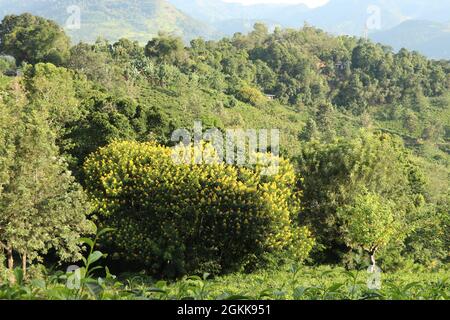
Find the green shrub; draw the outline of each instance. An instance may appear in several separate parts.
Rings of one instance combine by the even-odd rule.
[[[0,55],[0,74],[7,72],[15,71],[16,67],[15,59],[12,57],[8,56]]]
[[[224,107],[229,108],[233,108],[237,106],[238,104],[238,100],[232,96],[225,96],[223,100],[224,100]]]
[[[190,164],[176,164],[172,158],[172,149],[151,143],[115,142],[92,155],[85,163],[88,190],[96,206],[100,225],[117,229],[110,239],[111,249],[124,261],[145,267],[150,272],[172,276],[204,272],[222,273],[239,270],[267,253],[288,250],[299,262],[307,256],[313,244],[310,232],[294,223],[299,209],[299,192],[294,189],[296,178],[292,164],[280,158],[278,174],[267,176],[262,175],[262,165],[249,168],[240,168],[223,164],[200,165]],[[184,151],[194,152],[194,148],[188,147]]]
[[[243,86],[238,92],[237,97],[242,101],[246,103],[248,103],[256,107],[262,106],[267,100],[266,98],[261,91],[256,88],[249,86]]]

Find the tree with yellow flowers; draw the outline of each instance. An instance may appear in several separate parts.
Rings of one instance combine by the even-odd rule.
[[[101,225],[116,229],[110,240],[110,249],[120,258],[135,265],[140,265],[155,273],[173,276],[203,272],[221,273],[239,270],[269,252],[289,251],[299,262],[306,257],[313,244],[310,232],[296,223],[299,206],[300,192],[295,188],[296,178],[293,166],[286,160],[279,158],[279,170],[274,176],[262,176],[262,166],[239,167],[223,164],[176,164],[171,157],[172,149],[151,143],[115,142],[92,155],[84,165],[88,189],[96,206],[98,221]],[[186,147],[190,153],[193,147]]]

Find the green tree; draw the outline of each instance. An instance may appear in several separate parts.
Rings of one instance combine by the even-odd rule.
[[[50,62],[56,65],[62,65],[67,59],[69,55],[70,41],[60,26],[52,21],[26,13],[21,15],[7,15],[2,21],[0,25],[0,52],[14,56],[19,64],[25,61],[32,64],[40,62]]]
[[[252,48],[261,46],[263,43],[267,38],[269,34],[269,30],[267,26],[263,23],[255,23],[253,27],[253,30],[248,36],[251,42]]]
[[[321,103],[318,107],[315,116],[315,122],[320,133],[323,138],[330,140],[336,135],[334,130],[336,121],[335,120],[335,110],[333,106],[329,103]]]
[[[143,59],[144,55],[144,50],[137,41],[131,41],[127,39],[122,38],[111,46],[111,49],[113,58],[121,62],[126,63],[135,60]]]
[[[182,39],[178,37],[174,37],[162,34],[159,35],[159,36],[149,41],[145,47],[145,55],[150,58],[156,59],[158,62],[162,62],[171,63],[175,64],[184,62],[187,58],[187,53],[186,53],[184,44]]]
[[[78,178],[80,169],[87,156],[98,149],[116,140],[134,140],[143,141],[156,140],[162,142],[166,142],[170,129],[170,124],[167,118],[159,108],[140,104],[130,98],[109,96],[99,92],[93,93],[89,100],[83,102],[83,108],[87,113],[80,120],[72,123],[70,127],[70,131],[65,137],[72,145],[70,153],[76,161],[74,172]]]
[[[81,187],[75,182],[63,160],[58,153],[58,149],[55,144],[55,134],[48,124],[48,113],[26,106],[20,116],[17,132],[14,142],[14,159],[8,166],[9,180],[3,185],[3,189],[0,195],[0,244],[6,251],[8,259],[8,268],[13,269],[13,252],[21,254],[24,273],[26,277],[27,264],[40,259],[53,248],[61,259],[67,261],[77,261],[80,257],[80,246],[79,239],[81,235],[90,231],[91,226],[86,217],[89,210],[87,199]]]
[[[236,271],[246,267],[250,267],[266,253],[287,252],[298,261],[303,260],[308,254],[313,244],[309,231],[295,223],[298,207],[298,191],[295,187],[295,174],[293,166],[286,160],[279,159],[279,172],[272,176],[263,176],[264,157],[260,155],[260,165],[249,168],[240,168],[223,164],[195,164],[189,161],[180,163],[174,161],[172,149],[151,143],[115,142],[91,155],[84,166],[88,179],[87,185],[97,209],[100,224],[114,228],[118,231],[111,240],[111,250],[117,253],[123,260],[135,265],[143,266],[153,273],[174,276],[182,274],[210,272],[219,273]],[[184,154],[209,154],[207,147],[182,147],[177,150]]]
[[[11,113],[12,110],[6,106],[4,102],[0,99],[0,115],[1,113],[0,122],[0,195],[2,194],[3,186],[8,183],[9,179],[9,167],[13,159],[14,152],[15,148],[13,143],[16,135],[15,129],[17,128],[17,124],[14,117]]]
[[[304,141],[306,142],[319,138],[320,134],[317,127],[316,122],[314,121],[315,120],[311,118],[307,121],[306,125],[300,134],[299,138]]]
[[[367,89],[361,79],[361,74],[355,71],[351,76],[348,82],[344,83],[344,84],[336,97],[334,101],[338,106],[342,106],[351,111],[355,114],[361,114],[366,110],[368,102],[367,101]]]
[[[261,91],[256,88],[246,85],[245,85],[238,91],[237,96],[240,100],[246,103],[248,103],[256,107],[260,107],[264,105],[267,101],[267,99],[261,92]]]
[[[325,142],[316,140],[303,145],[298,161],[298,167],[301,178],[300,185],[304,191],[303,202],[304,211],[301,217],[301,221],[312,226],[313,231],[324,250],[322,255],[317,257],[329,261],[341,260],[347,246],[342,241],[342,234],[339,226],[341,222],[337,215],[338,209],[354,203],[354,199],[364,191],[377,194],[395,205],[394,209],[402,219],[403,227],[409,230],[411,226],[407,224],[408,216],[414,215],[421,202],[417,200],[424,197],[424,183],[423,176],[411,156],[399,140],[385,134],[377,134],[361,131],[358,136],[352,139],[342,138]]]
[[[19,112],[18,108],[9,108],[4,101],[4,96],[0,100],[0,181],[0,200],[5,196],[5,188],[10,182],[12,173],[11,171],[11,167],[14,162],[15,152],[16,148],[15,141],[18,135],[18,126],[19,124],[17,114]],[[11,248],[7,246],[2,242],[0,240],[0,272],[4,268],[3,264],[5,260],[4,253],[7,253],[7,266],[10,270],[13,269],[14,262]],[[2,211],[3,208],[0,203],[0,236],[5,232],[5,215]],[[14,278],[12,274],[10,274],[10,281],[14,282]]]
[[[16,62],[14,58],[10,56],[0,55],[0,74],[4,74],[6,72],[16,71]]]
[[[70,69],[75,70],[87,76],[88,79],[104,85],[111,88],[114,78],[114,72],[113,61],[108,52],[104,52],[103,50],[98,50],[95,45],[92,45],[84,43],[80,43],[70,48],[70,56],[65,66]]]
[[[407,255],[416,262],[429,267],[434,267],[439,266],[439,263],[448,263],[450,260],[450,253],[448,249],[450,245],[450,191],[443,194],[443,198],[436,203],[427,203],[412,222],[416,226],[411,234],[406,239],[405,243]]]
[[[50,63],[39,63],[35,65],[27,67],[24,73],[24,83],[28,99],[35,109],[44,112],[48,111],[50,120],[55,129],[61,130],[69,123],[79,120],[82,114],[80,107],[80,103],[77,97],[77,89],[82,87],[81,83],[76,83],[76,78],[74,72],[65,68],[57,67]]]
[[[415,134],[418,129],[419,125],[419,119],[417,115],[414,111],[407,109],[406,109],[403,114],[403,127],[408,130],[409,134]]]
[[[342,230],[346,244],[355,249],[361,247],[370,254],[373,267],[377,266],[375,256],[378,251],[389,243],[394,236],[398,236],[401,231],[401,221],[403,217],[396,217],[394,213],[394,206],[377,194],[371,193],[358,195],[354,198],[352,203],[343,207],[338,209],[338,216],[342,222]]]

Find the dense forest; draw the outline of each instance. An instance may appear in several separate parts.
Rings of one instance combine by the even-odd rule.
[[[14,268],[21,266],[23,279],[40,278],[43,266],[68,264],[82,260],[87,243],[91,248],[88,265],[105,256],[113,272],[141,272],[156,279],[176,279],[186,275],[250,273],[300,262],[308,266],[335,265],[355,270],[371,263],[391,272],[417,265],[432,271],[447,267],[449,263],[450,61],[434,61],[404,49],[397,52],[369,40],[347,36],[334,36],[306,24],[302,29],[276,29],[271,33],[264,24],[255,24],[254,31],[211,42],[198,38],[186,44],[182,39],[162,33],[144,45],[125,39],[112,43],[100,38],[94,43],[73,43],[55,22],[28,14],[6,16],[0,25],[0,253],[0,281],[14,281]],[[200,119],[205,128],[276,128],[281,130],[280,170],[275,176],[264,177],[257,166],[174,164],[170,159],[171,133],[177,128],[191,128]],[[99,245],[84,237],[92,237],[99,228]]]

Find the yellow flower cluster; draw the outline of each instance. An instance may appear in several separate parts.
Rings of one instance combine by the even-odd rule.
[[[163,268],[175,268],[181,272],[197,272],[202,264],[219,266],[222,271],[240,266],[248,256],[272,251],[291,250],[300,261],[307,256],[313,244],[310,232],[298,226],[296,220],[300,208],[299,193],[294,187],[297,179],[292,165],[285,159],[276,159],[280,167],[274,176],[263,175],[261,166],[240,168],[224,164],[174,163],[172,156],[172,149],[152,143],[114,142],[109,146],[102,148],[87,160],[84,167],[90,196],[95,204],[102,223],[118,229],[113,241],[119,255],[125,259],[142,263],[155,270]],[[179,152],[195,154],[198,150],[190,146]],[[271,155],[258,155],[258,157],[275,157]],[[207,144],[200,147],[207,148]]]

